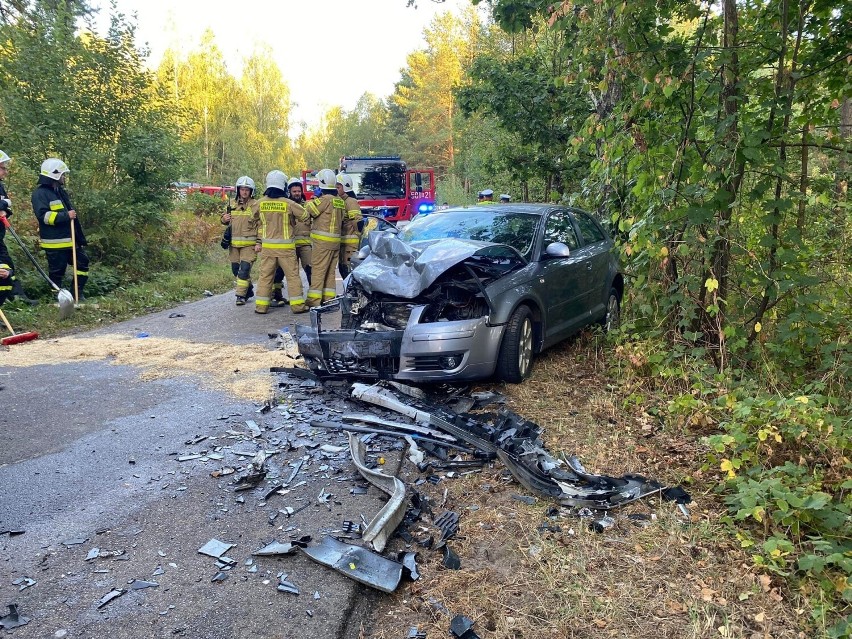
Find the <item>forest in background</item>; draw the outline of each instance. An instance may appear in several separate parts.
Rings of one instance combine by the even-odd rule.
[[[0,147],[15,158],[8,180],[24,230],[32,236],[35,224],[25,208],[40,160],[53,154],[71,165],[71,190],[85,221],[102,289],[184,264],[197,238],[185,236],[168,184],[179,179],[227,185],[244,173],[259,181],[273,167],[292,173],[307,167],[335,166],[342,154],[401,154],[410,164],[436,167],[440,200],[463,205],[485,186],[527,201],[560,201],[592,210],[612,228],[629,281],[624,325],[617,339],[618,378],[642,384],[623,401],[640,403],[665,425],[693,432],[705,452],[698,474],[714,484],[731,530],[759,568],[787,577],[807,615],[803,627],[846,637],[852,592],[850,417],[850,240],[852,236],[848,187],[852,130],[850,4],[818,0],[703,3],[687,0],[661,2],[493,0],[486,19],[473,5],[462,15],[442,14],[425,30],[425,46],[410,53],[392,96],[363,95],[354,109],[330,108],[309,128],[292,123],[288,83],[262,48],[246,59],[238,73],[228,67],[210,32],[189,52],[168,51],[156,71],[147,71],[132,22],[117,14],[103,37],[86,30],[86,3],[38,0],[3,4],[0,14]]]

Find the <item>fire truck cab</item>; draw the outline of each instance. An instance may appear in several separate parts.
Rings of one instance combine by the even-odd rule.
[[[436,211],[435,196],[434,169],[408,169],[405,163],[400,156],[383,156],[353,157],[347,156],[340,159],[339,171],[352,176],[355,193],[363,213],[379,216],[391,222],[407,221],[419,213]],[[302,171],[302,180],[308,192],[314,187],[316,171]]]

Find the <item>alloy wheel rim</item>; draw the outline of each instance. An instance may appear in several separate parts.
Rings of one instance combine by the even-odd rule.
[[[619,320],[619,311],[617,298],[612,294],[609,299],[607,311],[607,319],[606,326],[608,331],[618,328]]]
[[[519,370],[521,375],[525,375],[529,368],[532,357],[532,327],[529,319],[525,319],[522,325],[521,330],[519,354]]]

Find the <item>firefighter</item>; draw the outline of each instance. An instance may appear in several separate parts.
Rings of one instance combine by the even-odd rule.
[[[11,294],[16,281],[13,263],[4,242],[5,236],[5,227],[0,221],[0,307]],[[8,175],[8,168],[11,158],[0,149],[0,218],[11,216],[11,201],[8,199],[3,180]]]
[[[236,203],[234,207],[228,206],[226,211],[221,218],[222,224],[229,225],[231,232],[229,251],[229,257],[232,271],[236,279],[235,293],[237,306],[243,306],[254,294],[251,278],[251,269],[258,256],[254,250],[257,238],[257,226],[254,216],[253,206],[257,202],[253,199],[255,190],[255,183],[249,176],[241,176],[236,182]]]
[[[287,198],[287,177],[282,171],[274,170],[266,175],[266,189],[263,196],[254,206],[254,218],[259,231],[254,250],[261,254],[260,274],[258,282],[255,312],[264,314],[268,312],[276,269],[279,265],[283,270],[286,278],[290,308],[294,314],[307,312],[301,279],[299,275],[295,241],[295,225],[297,221],[307,222],[309,218],[307,211],[299,204]]]
[[[32,208],[39,225],[40,243],[46,254],[50,279],[60,288],[68,265],[73,263],[71,228],[73,223],[75,232],[77,269],[75,273],[79,300],[84,300],[84,290],[89,274],[89,259],[84,248],[87,244],[78,216],[65,188],[69,168],[61,159],[49,158],[42,163],[37,186],[32,195]]]
[[[37,301],[27,297],[17,276],[15,267],[4,241],[6,230],[4,225],[0,222],[0,294],[3,299],[18,299],[31,305],[38,305]],[[11,158],[0,149],[0,218],[12,216],[12,203],[5,189],[4,180],[8,173]]]
[[[307,302],[308,306],[313,307],[336,297],[335,271],[338,264],[342,223],[346,213],[345,201],[337,196],[336,177],[332,169],[322,169],[317,175],[321,195],[312,199],[307,203],[306,208],[312,219],[311,237],[312,241],[312,276]]]
[[[506,204],[511,202],[511,195],[505,193],[500,195],[500,203]]]
[[[479,200],[478,204],[483,205],[488,205],[493,204],[493,197],[494,191],[491,189],[486,189],[480,192],[481,199]]]
[[[336,185],[338,196],[344,200],[346,212],[342,225],[342,233],[339,260],[339,270],[341,277],[345,278],[351,270],[350,259],[358,251],[361,236],[358,229],[359,223],[364,219],[354,191],[352,177],[344,173],[337,174]]]
[[[312,251],[310,234],[311,230],[310,220],[305,222],[297,221],[295,227],[295,239],[297,256],[301,266],[305,273],[308,284],[310,285],[311,277],[311,255]],[[288,191],[290,199],[304,207],[306,203],[306,199],[303,192],[303,184],[299,178],[293,176],[288,183]]]

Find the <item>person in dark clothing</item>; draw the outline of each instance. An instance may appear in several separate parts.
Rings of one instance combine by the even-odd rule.
[[[13,287],[14,273],[14,266],[4,242],[5,236],[5,226],[0,221],[0,307],[4,303],[7,298],[11,296]],[[6,191],[2,181],[8,173],[8,168],[11,158],[4,152],[0,149],[0,218],[5,218],[11,215],[11,201],[8,199]]]
[[[69,169],[63,161],[51,157],[42,163],[38,184],[32,195],[32,208],[39,225],[40,243],[46,254],[50,279],[60,288],[68,265],[73,264],[71,228],[73,223],[76,243],[77,269],[75,273],[80,300],[85,299],[83,294],[89,273],[89,259],[84,248],[87,243],[76,212],[64,187]]]
[[[38,302],[27,297],[17,276],[17,271],[5,244],[6,226],[0,221],[0,306],[7,299],[18,299],[35,306]],[[0,218],[12,218],[12,203],[8,196],[3,180],[7,176],[11,159],[6,153],[0,150]]]

